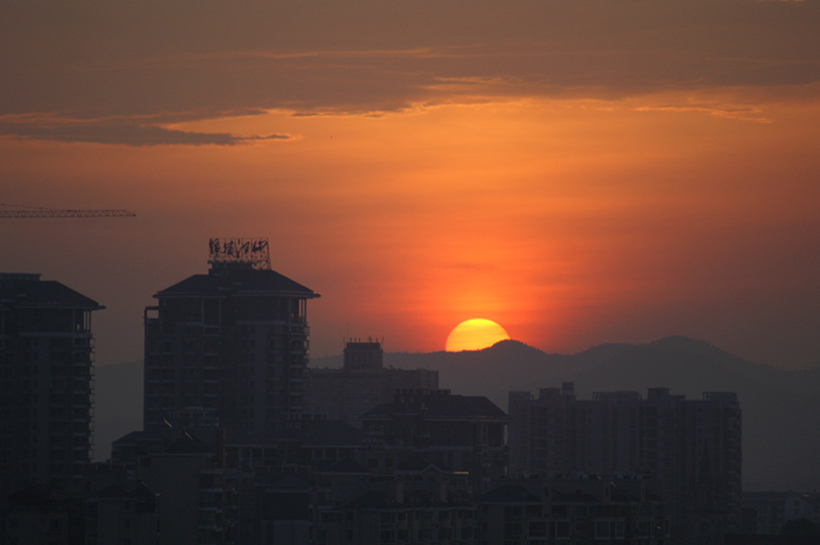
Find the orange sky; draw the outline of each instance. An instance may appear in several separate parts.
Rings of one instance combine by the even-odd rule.
[[[512,2],[504,9],[479,1],[467,12],[461,2],[319,2],[222,3],[212,2],[147,3],[144,9],[93,3],[37,4],[1,7],[0,94],[0,202],[62,208],[129,208],[137,219],[2,221],[0,270],[39,273],[65,283],[106,305],[95,322],[99,364],[138,359],[142,349],[142,310],[153,293],[206,268],[209,237],[258,236],[271,239],[273,268],[323,295],[309,304],[312,355],[340,354],[344,336],[384,338],[387,351],[441,351],[452,327],[478,316],[499,322],[513,338],[550,352],[576,352],[604,342],[645,342],[676,333],[702,339],[756,362],[796,368],[820,364],[820,183],[820,13],[818,3],[738,1],[652,4],[587,0],[576,2]]]

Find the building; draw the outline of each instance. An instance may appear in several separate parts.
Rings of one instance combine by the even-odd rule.
[[[57,490],[75,492],[84,490],[84,475],[92,456],[93,358],[93,338],[91,330],[91,312],[105,308],[96,302],[56,281],[42,281],[39,274],[0,274],[0,490],[3,496],[31,485],[46,485]]]
[[[377,473],[390,474],[405,464],[419,458],[442,469],[464,473],[468,478],[473,491],[481,492],[487,489],[492,481],[505,476],[508,459],[504,436],[509,417],[486,397],[454,395],[448,390],[400,390],[395,393],[393,402],[380,405],[362,416],[363,429],[368,436],[370,450],[365,452],[365,464],[368,469]]]
[[[477,498],[479,543],[496,543],[528,545],[554,543],[570,545],[603,544],[663,545],[668,542],[668,521],[664,502],[654,491],[658,484],[647,480],[623,479],[561,479],[545,481],[534,479],[501,483]]]
[[[431,489],[425,482],[374,482],[370,489],[359,494],[350,502],[318,510],[314,544],[319,545],[344,545],[418,544],[431,545],[436,544],[471,545],[475,544],[475,507],[469,503],[448,497],[445,491]]]
[[[803,520],[820,527],[820,494],[814,493],[801,493],[790,491],[782,492],[743,492],[742,499],[744,522],[744,534],[767,535],[778,535],[787,523]]]
[[[50,545],[54,544],[85,545],[84,536],[84,499],[77,494],[56,489],[47,485],[32,485],[11,494],[8,499],[7,512],[4,518],[5,527],[0,542],[10,545]]]
[[[434,390],[438,389],[438,371],[419,369],[412,370],[384,368],[381,342],[370,340],[366,342],[356,341],[347,342],[344,351],[344,363],[342,369],[308,369],[307,405],[309,412],[326,415],[328,419],[344,421],[361,428],[361,416],[378,405],[392,402],[395,390],[419,389]]]
[[[667,388],[650,388],[646,400],[637,392],[596,392],[591,400],[577,400],[572,383],[565,383],[561,388],[542,388],[537,399],[528,392],[509,392],[510,429],[509,442],[512,475],[551,479],[559,476],[596,475],[628,475],[659,480],[663,497],[674,511],[671,533],[675,542],[718,543],[722,535],[740,532],[741,456],[741,413],[736,394],[727,392],[705,393],[701,400],[687,400],[683,395],[671,395]]]
[[[149,490],[144,484],[140,483],[129,488],[113,484],[98,492],[89,496],[87,501],[85,530],[86,536],[85,545],[157,545],[158,541],[157,495]]]
[[[226,428],[229,442],[262,442],[268,434],[282,428],[289,415],[304,411],[304,378],[309,349],[306,301],[320,296],[302,285],[270,269],[267,239],[211,239],[210,244],[210,273],[194,275],[154,295],[159,305],[145,308],[145,361],[144,426],[146,430],[172,425],[187,425],[174,419],[193,419]]]

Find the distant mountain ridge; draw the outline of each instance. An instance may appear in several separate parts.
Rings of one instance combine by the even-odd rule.
[[[560,386],[563,381],[574,381],[579,398],[590,398],[594,391],[638,390],[644,397],[649,387],[668,387],[673,394],[684,394],[690,399],[699,399],[704,391],[732,391],[738,394],[743,414],[743,462],[744,488],[751,490],[810,490],[820,486],[820,368],[790,371],[748,362],[708,343],[680,336],[671,336],[646,344],[603,344],[574,355],[549,354],[518,341],[504,341],[481,351],[417,353],[385,353],[384,365],[407,369],[426,368],[440,371],[440,387],[450,389],[456,394],[486,396],[506,411],[509,391],[527,390],[537,394],[539,388]],[[142,362],[101,367],[97,374],[97,420],[112,429],[114,422],[141,422]],[[341,367],[343,358],[339,356],[312,359],[310,368]],[[101,429],[97,432],[99,452],[103,444],[138,428],[123,429],[105,438]],[[133,398],[137,374],[133,368],[139,365],[138,404]],[[128,395],[117,394],[126,384],[132,388]],[[113,379],[130,372],[131,379]]]
[[[705,342],[681,336],[671,336],[646,344],[603,344],[574,355],[549,354],[517,341],[503,341],[482,351],[419,353],[389,353],[384,356],[385,365],[401,368],[423,368],[439,370],[440,386],[465,395],[485,395],[506,411],[508,391],[527,390],[537,395],[538,388],[559,387],[563,381],[574,381],[579,398],[590,398],[595,391],[637,391],[644,395],[649,387],[668,387],[673,394],[684,394],[690,399],[700,399],[705,391],[732,391],[738,394],[743,414],[743,462],[744,486],[748,489],[786,490],[810,490],[820,486],[820,368],[797,371],[789,371],[749,362]],[[341,366],[341,357],[314,359],[312,367]]]

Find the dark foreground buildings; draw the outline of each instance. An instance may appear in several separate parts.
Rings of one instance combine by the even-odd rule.
[[[305,304],[317,293],[269,269],[265,240],[212,241],[210,274],[193,276],[157,293],[158,304],[145,310],[145,428],[115,441],[110,462],[90,465],[93,349],[89,315],[102,306],[56,282],[40,282],[38,275],[0,275],[2,310],[2,473],[4,498],[1,542],[14,544],[143,545],[277,544],[650,545],[721,545],[738,528],[740,512],[740,408],[733,393],[706,393],[701,400],[687,400],[662,388],[651,388],[646,399],[636,392],[596,393],[591,400],[576,400],[573,386],[510,394],[509,416],[483,396],[461,396],[439,389],[435,372],[384,369],[380,343],[348,343],[344,369],[307,374],[308,332]],[[796,516],[814,513],[815,498],[789,498],[782,504]],[[772,502],[758,503],[756,528],[777,526],[785,517],[764,518]]]
[[[541,388],[538,398],[533,398],[530,392],[510,392],[509,410],[511,421],[509,432],[510,470],[513,476],[533,476],[549,479],[561,476],[596,475],[623,475],[657,480],[661,486],[660,492],[671,508],[671,535],[674,543],[719,543],[723,535],[740,532],[741,496],[741,413],[736,394],[727,392],[705,393],[701,400],[687,400],[683,395],[671,395],[667,388],[650,388],[645,399],[637,392],[596,392],[591,400],[576,399],[573,383],[564,383],[563,388]]]
[[[304,411],[304,381],[308,357],[307,300],[320,296],[311,290],[270,269],[267,240],[257,239],[220,240],[212,239],[209,273],[195,275],[157,293],[158,305],[145,310],[145,361],[144,426],[146,430],[157,429],[191,418],[210,420],[226,428],[230,442],[261,442],[270,432],[286,427],[288,418]]]
[[[92,448],[93,340],[91,329],[91,312],[104,308],[96,302],[58,282],[40,280],[40,274],[5,274],[0,274],[0,419],[0,492],[5,500],[9,494],[31,485],[49,486],[62,491],[83,491],[86,470],[90,462]]]

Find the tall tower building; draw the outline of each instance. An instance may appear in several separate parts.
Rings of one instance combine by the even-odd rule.
[[[56,281],[41,281],[39,274],[0,274],[0,491],[7,493],[35,484],[44,484],[67,491],[83,490],[85,471],[90,461],[92,447],[93,341],[91,330],[91,312],[105,308],[96,302]]]
[[[159,305],[145,308],[145,359],[144,426],[146,430],[172,425],[181,414],[188,418],[195,412],[200,419],[211,420],[226,428],[229,441],[263,440],[268,433],[281,427],[289,414],[303,412],[304,378],[309,349],[306,301],[320,295],[271,269],[267,239],[211,239],[210,244],[210,273],[194,275],[154,295]]]

